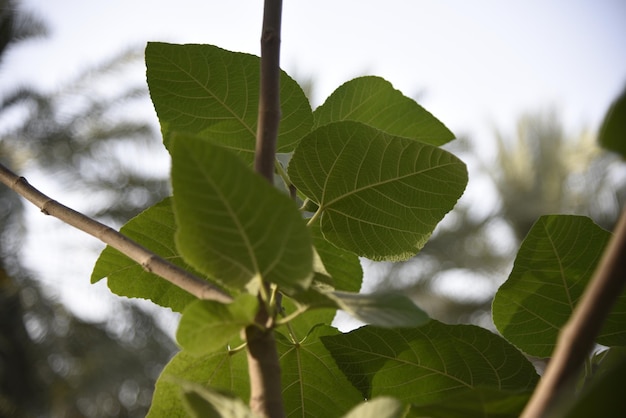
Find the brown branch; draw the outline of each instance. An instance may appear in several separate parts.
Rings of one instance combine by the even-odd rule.
[[[566,325],[561,330],[552,358],[544,374],[526,407],[521,418],[537,418],[546,417],[556,405],[563,394],[562,390],[578,372],[595,344],[595,340],[601,329],[605,319],[624,288],[626,281],[626,210],[621,213],[620,219],[615,229],[614,235],[606,249],[592,279]]]
[[[201,299],[212,300],[224,303],[232,302],[232,297],[220,289],[165,260],[149,250],[111,228],[50,198],[29,184],[25,178],[20,177],[0,163],[0,182],[4,184],[39,208],[44,214],[53,216],[70,225],[98,239],[119,251],[138,263],[147,271],[157,275],[197,297]]]
[[[261,44],[261,75],[258,121],[255,156],[255,170],[273,184],[275,153],[281,114],[279,93],[280,71],[279,65],[282,0],[265,0]],[[250,402],[251,411],[260,416],[270,418],[280,418],[285,417],[282,395],[281,372],[272,325],[274,312],[268,312],[268,301],[260,300],[260,308],[255,320],[256,325],[248,326],[245,331],[247,346],[248,367],[251,387]],[[269,291],[269,284],[264,284]]]
[[[280,43],[282,0],[265,0],[262,34],[261,39],[261,71],[259,107],[255,157],[255,170],[273,184],[274,164],[279,125],[281,116],[279,91],[280,83]]]

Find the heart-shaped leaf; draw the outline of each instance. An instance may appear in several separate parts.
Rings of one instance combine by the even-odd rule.
[[[288,292],[307,288],[311,280],[313,256],[311,237],[294,202],[245,165],[238,157],[226,149],[204,140],[185,136],[175,138],[172,148],[172,174],[174,211],[179,228],[176,238],[178,249],[188,262],[198,270],[218,280],[226,286],[241,291],[245,289],[254,294],[258,292],[262,279],[276,284]]]
[[[289,176],[296,187],[320,207],[313,218],[321,217],[321,229],[324,237],[337,246],[373,260],[402,260],[410,258],[422,248],[437,224],[454,205],[463,192],[467,182],[466,166],[453,155],[436,147],[408,139],[391,136],[371,127],[355,122],[338,122],[318,128],[301,141],[289,165]]]

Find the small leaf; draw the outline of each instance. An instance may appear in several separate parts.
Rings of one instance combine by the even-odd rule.
[[[289,165],[289,176],[299,190],[320,206],[314,217],[321,217],[321,230],[325,238],[336,246],[374,260],[402,260],[410,258],[422,248],[437,224],[454,205],[463,192],[467,182],[466,166],[453,155],[436,147],[408,139],[390,136],[378,130],[356,122],[337,122],[317,129],[301,141]]]
[[[256,56],[228,51],[209,45],[178,45],[150,42],[146,49],[147,78],[151,97],[161,124],[165,144],[169,149],[173,133],[189,133],[217,142],[237,153],[249,164],[253,162],[258,114],[260,58]],[[280,95],[282,112],[276,151],[283,153],[292,152],[299,140],[310,131],[313,121],[310,105],[299,85],[285,73],[281,71],[280,86]]]
[[[144,298],[179,312],[183,310],[185,306],[197,298],[160,277],[148,272],[140,265],[112,247],[107,246],[102,252],[95,264],[90,281],[94,283],[107,276],[108,285],[112,292],[122,296]],[[174,241],[176,226],[170,198],[166,198],[138,215],[121,228],[120,232],[169,261],[188,271],[194,272],[190,265],[184,262],[177,250]]]
[[[179,229],[176,238],[178,249],[188,262],[200,271],[220,281],[226,286],[242,291],[246,286],[251,293],[256,293],[261,279],[277,284],[287,292],[306,288],[311,281],[313,256],[310,235],[294,202],[244,165],[239,158],[227,150],[209,142],[188,137],[182,137],[175,140],[172,149],[173,164],[172,175],[174,208]]]
[[[245,352],[234,352],[224,350],[199,357],[182,351],[175,355],[165,367],[156,383],[153,399],[147,418],[187,418],[180,394],[181,390],[181,381],[193,382],[203,385],[210,386],[215,390],[225,390],[243,399],[249,399],[249,384],[247,360]]]
[[[327,294],[330,299],[336,301],[338,308],[346,312],[362,322],[375,326],[387,328],[415,327],[423,325],[430,320],[427,314],[423,311],[410,299],[404,294],[388,292],[381,292],[366,294],[359,294],[344,292],[331,292]]]
[[[621,94],[612,104],[607,113],[600,129],[599,138],[600,144],[604,147],[619,154],[626,159],[626,89]]]
[[[389,397],[379,397],[362,403],[361,403],[355,407],[347,414],[342,418],[402,418],[407,416],[409,407],[408,406],[393,398]]]
[[[186,382],[182,384],[183,390],[182,396],[185,407],[192,417],[197,418],[254,418],[259,416],[252,413],[249,407],[240,399],[234,396],[193,383]]]
[[[367,399],[378,396],[393,396],[401,401],[420,405],[444,401],[454,394],[476,387],[486,387],[501,390],[525,390],[533,388],[538,378],[533,366],[515,348],[500,337],[480,327],[468,325],[446,325],[433,320],[420,328],[386,329],[365,326],[349,333],[321,338],[323,343],[335,359],[340,369]]]
[[[258,307],[258,302],[255,296],[247,294],[242,294],[231,303],[226,305],[221,303],[205,300],[198,300],[189,305],[184,311],[180,321],[177,333],[177,340],[183,349],[194,355],[204,355],[225,348],[230,341],[239,334],[242,328],[253,323]]]
[[[292,295],[299,305],[312,309],[326,308],[341,309],[355,318],[365,323],[380,327],[393,328],[421,326],[430,320],[427,314],[423,311],[409,298],[405,294],[390,292],[378,292],[366,294],[334,291],[319,282],[315,282],[307,291]]]
[[[565,215],[542,216],[535,224],[521,245],[509,278],[498,290],[493,303],[493,317],[496,327],[505,338],[528,354],[539,357],[549,357],[555,346],[559,331],[568,320],[591,278],[611,235],[586,217]],[[608,345],[626,345],[626,293],[618,299],[597,340],[598,343]]]
[[[334,360],[320,340],[321,336],[335,335],[340,332],[330,326],[315,326],[302,341],[293,341],[277,331],[276,339],[282,373],[283,398],[286,415],[294,417],[328,417],[339,416],[347,411],[353,405],[363,400],[357,390],[350,383],[338,368]]]
[[[409,417],[451,418],[516,418],[520,416],[531,394],[531,391],[505,391],[479,387],[463,390],[437,402],[423,405],[414,405],[409,413]]]
[[[360,122],[395,136],[410,138],[436,146],[442,145],[454,139],[454,135],[437,119],[413,100],[405,96],[399,91],[394,89],[391,83],[379,77],[371,76],[365,76],[348,81],[333,92],[323,104],[314,111],[315,128],[334,122],[343,121],[351,121]]]

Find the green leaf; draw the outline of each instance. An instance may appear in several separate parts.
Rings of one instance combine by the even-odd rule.
[[[498,290],[493,303],[493,317],[496,327],[505,338],[528,354],[539,357],[549,357],[555,346],[559,331],[569,318],[591,278],[611,235],[586,217],[565,215],[542,216],[534,225],[521,245],[509,278]],[[626,345],[626,295],[621,294],[597,340],[601,345]]]
[[[367,399],[378,396],[392,396],[402,401],[420,405],[444,401],[454,394],[476,387],[486,387],[501,390],[526,390],[534,387],[538,378],[533,366],[515,348],[500,337],[482,328],[470,325],[446,325],[433,320],[422,327],[402,329],[385,329],[366,326],[345,334],[322,337],[322,342],[331,353],[342,371]]]
[[[453,418],[516,418],[520,416],[531,394],[531,391],[503,391],[490,388],[483,388],[480,387],[463,390],[437,402],[424,405],[413,405],[408,417]]]
[[[623,159],[626,158],[626,90],[624,90],[618,98],[613,102],[606,115],[599,133],[599,141],[602,146],[621,155]]]
[[[423,246],[437,224],[454,205],[463,192],[467,182],[466,166],[453,155],[436,147],[408,139],[391,136],[371,127],[355,122],[337,122],[317,129],[301,141],[289,165],[289,176],[298,189],[320,206],[314,217],[321,217],[321,230],[325,238],[336,246],[374,260],[405,260],[416,254]]]
[[[428,315],[423,311],[409,298],[405,294],[393,292],[378,292],[366,294],[334,291],[327,286],[316,281],[307,291],[291,295],[301,308],[308,309],[331,308],[335,310],[340,309],[351,315],[355,318],[367,324],[388,328],[411,327],[420,326],[429,321]]]
[[[367,294],[359,294],[344,292],[331,292],[326,295],[336,302],[338,308],[346,312],[362,322],[375,326],[387,328],[415,327],[423,325],[430,320],[427,314],[423,311],[409,298],[404,294],[389,292],[379,292]]]
[[[368,401],[363,402],[355,407],[347,414],[342,418],[402,418],[407,416],[408,406],[391,397],[379,397]]]
[[[320,273],[325,274],[332,278],[332,285],[337,290],[357,292],[361,289],[363,273],[359,258],[353,253],[339,248],[332,244],[323,237],[319,224],[310,225],[309,229],[312,235],[314,245],[322,263],[323,269],[315,270]]]
[[[177,45],[150,42],[146,49],[147,80],[152,100],[161,124],[165,144],[169,149],[172,135],[177,132],[191,133],[218,142],[236,152],[249,164],[253,161],[258,113],[260,59],[256,56],[228,51],[209,45]],[[313,121],[310,105],[299,85],[285,73],[281,71],[280,92],[282,114],[276,151],[283,153],[291,152],[301,138],[310,131]]]
[[[351,121],[360,122],[378,129],[395,136],[410,138],[436,146],[442,145],[454,139],[454,134],[450,131],[436,118],[413,100],[405,96],[387,81],[379,77],[371,76],[354,78],[341,86],[314,112],[315,128],[334,122],[343,121]]]
[[[172,148],[173,165],[172,174],[174,210],[179,228],[176,238],[178,249],[188,262],[200,271],[218,280],[226,286],[242,291],[246,286],[251,293],[257,293],[261,278],[276,284],[286,291],[305,289],[311,281],[313,254],[310,235],[294,202],[244,165],[240,159],[229,151],[210,142],[186,137],[175,138]]]
[[[283,396],[286,415],[290,417],[326,417],[339,416],[347,412],[350,407],[363,399],[338,368],[333,359],[320,340],[321,336],[335,335],[339,333],[336,329],[328,326],[316,326],[302,341],[292,341],[277,331],[276,335],[277,347],[279,351],[282,376]]]
[[[156,383],[153,399],[147,418],[187,418],[180,395],[181,389],[181,381],[193,382],[205,386],[210,386],[215,390],[222,390],[230,392],[243,399],[249,399],[249,384],[247,360],[245,352],[230,352],[225,350],[198,357],[184,351],[180,352],[167,364]]]
[[[149,299],[158,304],[172,309],[179,312],[196,298],[178,287],[159,277],[146,271],[143,267],[120,252],[111,247],[107,246],[102,252],[96,262],[90,281],[94,283],[107,276],[108,285],[112,292],[122,296],[144,298]],[[138,215],[121,228],[120,232],[169,261],[188,271],[192,272],[201,277],[202,275],[194,272],[190,265],[184,262],[177,250],[174,241],[176,226],[170,198],[166,198]]]
[[[258,302],[257,297],[247,294],[242,294],[231,303],[226,305],[221,303],[205,300],[198,300],[192,303],[185,309],[181,318],[177,332],[177,342],[188,352],[194,355],[204,355],[225,348],[230,341],[239,334],[242,328],[253,323],[255,315],[258,309]]]
[[[183,403],[190,416],[196,418],[254,418],[258,416],[253,414],[250,409],[240,398],[196,384],[185,381],[182,385],[183,391],[182,395]]]

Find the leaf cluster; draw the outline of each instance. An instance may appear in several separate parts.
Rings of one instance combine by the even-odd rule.
[[[255,324],[255,316],[261,305],[272,319],[266,326],[274,329],[279,353],[285,409],[288,416],[483,417],[518,417],[539,377],[523,353],[544,358],[552,352],[558,331],[576,304],[610,235],[586,218],[559,216],[541,218],[523,243],[509,280],[501,288],[494,303],[494,320],[502,336],[471,325],[448,325],[432,320],[407,297],[399,293],[358,294],[363,278],[359,257],[391,261],[406,260],[420,251],[441,219],[453,208],[468,183],[466,167],[457,157],[439,147],[455,136],[430,113],[379,77],[361,77],[343,84],[314,112],[298,84],[283,71],[280,76],[281,120],[275,165],[279,181],[274,186],[252,171],[259,95],[259,58],[206,45],[174,45],[150,42],[146,50],[148,84],[166,146],[171,155],[173,196],[146,210],[123,227],[122,232],[172,262],[230,293],[235,300],[228,305],[196,298],[144,270],[113,248],[105,248],[93,269],[92,282],[107,277],[111,291],[126,296],[146,298],[182,313],[177,339],[183,350],[170,361],[158,382],[149,417],[208,416],[253,416],[241,400],[249,398],[249,380],[241,330]],[[621,298],[597,343],[613,346],[625,345],[626,299]],[[345,335],[330,325],[338,308],[369,324]]]

